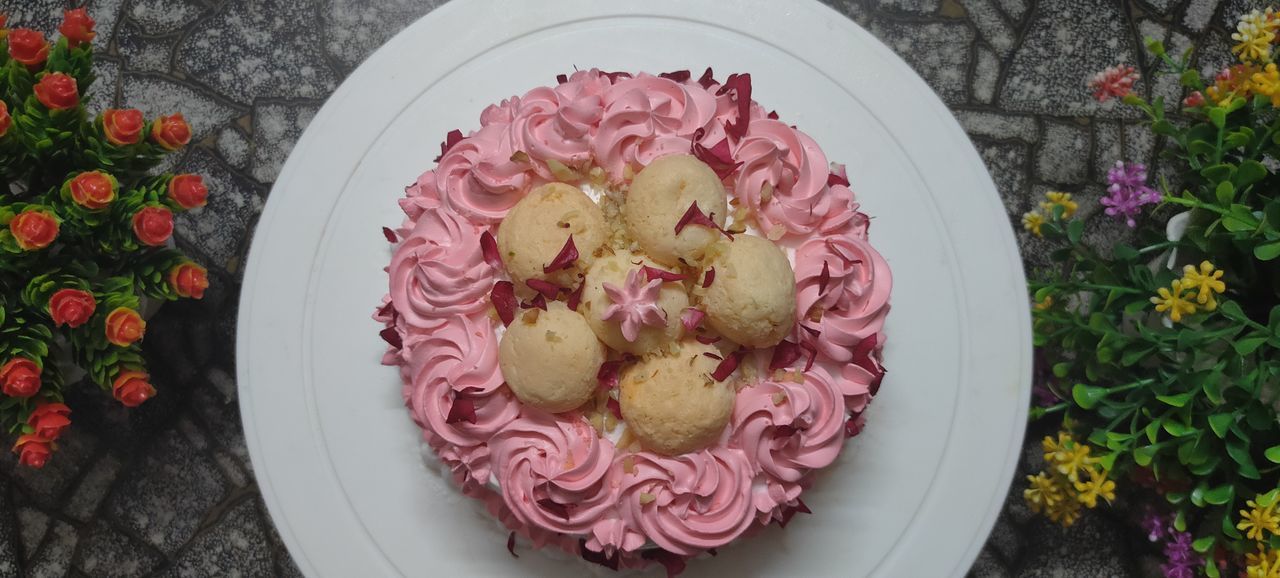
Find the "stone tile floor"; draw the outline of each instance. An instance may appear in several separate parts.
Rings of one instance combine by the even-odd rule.
[[[121,103],[152,114],[185,111],[196,132],[193,145],[172,160],[172,167],[205,175],[213,194],[203,213],[181,217],[177,242],[208,264],[215,284],[203,301],[170,306],[152,321],[146,345],[164,395],[128,414],[98,392],[70,390],[77,422],[54,460],[40,473],[17,469],[12,454],[0,455],[0,576],[299,575],[274,531],[256,488],[236,405],[234,342],[240,266],[268,191],[296,139],[337,84],[380,44],[413,19],[444,2],[437,0],[88,0],[99,25],[99,90],[90,99],[92,110]],[[1090,73],[1116,62],[1136,63],[1145,74],[1138,91],[1177,101],[1179,88],[1169,78],[1148,82],[1150,61],[1142,51],[1142,37],[1159,37],[1176,52],[1197,44],[1196,65],[1210,75],[1228,59],[1229,28],[1238,14],[1264,3],[1256,0],[825,0],[885,41],[925,78],[953,110],[992,172],[1013,223],[1047,189],[1075,192],[1095,214],[1106,167],[1119,158],[1150,163],[1159,144],[1135,123],[1135,115],[1111,103],[1101,106],[1088,98],[1083,85]],[[972,574],[978,576],[1138,576],[1154,571],[1152,553],[1120,515],[1098,511],[1067,532],[1032,518],[1021,502],[1016,488]],[[13,25],[52,31],[67,0],[0,0]],[[1028,265],[1039,264],[1043,249],[1018,228]],[[1120,227],[1097,222],[1095,240],[1104,243],[1124,233]],[[1032,435],[1023,470],[1034,467],[1036,435]]]

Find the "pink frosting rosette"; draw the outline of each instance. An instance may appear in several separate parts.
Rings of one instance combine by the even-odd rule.
[[[845,402],[831,375],[818,366],[805,373],[803,383],[765,381],[742,390],[736,398],[731,428],[731,444],[743,450],[753,466],[758,469],[767,492],[755,492],[755,507],[767,521],[778,507],[792,502],[801,495],[804,477],[811,471],[829,466],[840,453],[844,442]]]
[[[492,462],[507,505],[522,523],[568,534],[587,534],[616,504],[618,490],[613,463],[615,451],[612,443],[599,437],[587,422],[575,414],[558,417],[541,411],[526,409],[522,417],[506,425],[489,443]]]
[[[511,207],[524,196],[529,179],[529,165],[512,159],[515,150],[506,124],[496,123],[482,128],[451,147],[442,156],[435,171],[437,189],[443,192],[444,204],[473,222],[486,224],[499,222]]]
[[[501,381],[501,375],[495,355],[485,365],[472,368],[460,367],[456,361],[437,364],[422,358],[435,352],[417,357],[406,401],[416,423],[454,446],[471,447],[485,443],[497,432],[517,417],[520,411],[520,404],[506,387],[491,388],[485,393],[464,393],[458,389],[478,389],[469,387],[456,388],[447,376],[452,373],[464,376],[466,381],[486,386],[496,380]],[[419,345],[414,351],[426,352],[427,348]],[[451,323],[445,329],[456,326]]]
[[[605,111],[592,146],[596,160],[615,179],[621,179],[624,167],[629,164],[645,165],[654,159],[669,154],[688,153],[692,142],[691,137],[698,129],[706,127],[715,116],[716,105],[714,96],[699,86],[679,83],[663,78],[642,74],[634,78],[622,79],[611,87],[604,97]]]
[[[514,146],[528,154],[537,161],[555,160],[570,166],[578,166],[590,159],[590,148],[591,132],[599,122],[603,112],[603,102],[600,95],[563,96],[559,91],[550,87],[538,87],[522,96],[520,108],[510,127]],[[549,180],[552,176],[544,165],[536,165],[541,175]]]
[[[622,473],[622,490],[619,509],[629,527],[637,529],[659,547],[671,553],[687,556],[727,544],[738,537],[753,523],[755,511],[751,498],[753,470],[744,454],[738,450],[718,447],[673,457],[660,456],[649,452],[633,453],[634,473]]]
[[[795,273],[797,281],[797,320],[806,330],[799,331],[800,337],[826,357],[838,362],[849,362],[852,358],[852,348],[865,338],[879,332],[889,311],[889,299],[892,282],[890,271],[882,256],[864,240],[847,236],[809,239],[799,247],[795,256]]]
[[[409,336],[404,347],[415,352],[410,358],[411,367],[421,384],[431,388],[450,388],[459,393],[482,396],[489,395],[504,383],[498,364],[498,353],[499,343],[491,322],[481,315],[475,316],[456,316],[438,328],[429,332]]]
[[[521,105],[521,100],[518,96],[514,96],[503,100],[497,104],[491,104],[482,111],[480,118],[480,122],[482,127],[498,124],[499,125],[505,125],[509,124],[514,120]]]
[[[411,223],[415,223],[425,211],[437,208],[441,205],[441,201],[439,191],[436,186],[435,171],[426,171],[414,183],[405,188],[405,196],[397,201],[399,205],[405,214],[407,219]],[[412,228],[412,224],[407,224],[407,228]]]
[[[486,297],[493,284],[495,269],[484,260],[480,246],[481,228],[444,207],[423,211],[414,228],[395,251],[389,269],[391,298],[396,309],[409,326],[424,330],[437,328],[443,318],[480,312],[487,306]]]
[[[846,408],[855,416],[863,412],[873,396],[873,390],[877,390],[884,373],[878,372],[873,372],[859,365],[850,363],[842,368],[840,379],[836,379],[836,384],[844,398]]]
[[[822,150],[809,136],[775,119],[752,120],[746,134],[736,148],[734,158],[743,164],[733,185],[733,195],[755,211],[760,225],[767,231],[780,224],[789,234],[808,235],[817,230],[832,209],[833,198],[826,194],[830,167]],[[765,192],[766,183],[772,191]]]

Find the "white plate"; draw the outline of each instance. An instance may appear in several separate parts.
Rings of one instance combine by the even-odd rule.
[[[388,246],[378,229],[400,222],[396,198],[434,159],[447,130],[475,128],[484,105],[546,83],[574,67],[656,72],[679,69],[752,72],[756,99],[817,139],[831,159],[847,162],[854,191],[873,218],[872,240],[891,264],[896,282],[885,353],[888,376],[868,415],[868,427],[804,497],[814,511],[781,531],[775,527],[691,565],[691,575],[961,576],[976,557],[1004,500],[1022,440],[1030,383],[1029,316],[1021,266],[1009,222],[983,164],[943,104],[904,63],[857,25],[818,2],[753,0],[705,2],[457,1],[441,7],[396,36],[349,77],[316,116],[284,167],[259,224],[246,272],[239,319],[238,365],[241,407],[258,484],[282,536],[298,564],[308,576],[457,575],[562,575],[582,572],[578,562],[525,551],[518,560],[506,555],[502,533],[419,458],[419,433],[401,402],[396,371],[378,364],[384,346],[370,315],[387,289]]]

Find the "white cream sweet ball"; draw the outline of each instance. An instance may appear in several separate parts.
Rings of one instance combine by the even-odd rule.
[[[665,315],[665,323],[660,326],[642,326],[634,341],[626,340],[618,320],[606,320],[601,318],[612,302],[603,285],[607,283],[618,287],[626,285],[628,273],[646,265],[661,268],[657,263],[627,251],[619,251],[596,259],[587,272],[580,310],[597,337],[612,349],[638,355],[643,355],[663,348],[680,338],[683,328],[680,318],[682,311],[689,306],[689,300],[682,283],[662,283],[656,302]]]
[[[695,201],[704,214],[708,214],[717,225],[724,227],[727,211],[726,193],[720,179],[708,165],[690,155],[671,155],[654,160],[635,176],[626,195],[623,216],[629,234],[652,259],[669,266],[679,265],[681,258],[690,263],[701,260],[707,247],[716,241],[720,235],[717,231],[701,226],[687,226],[677,236],[675,226]]]
[[[606,240],[608,234],[602,211],[586,194],[576,187],[562,183],[548,183],[532,190],[509,211],[498,229],[497,243],[503,262],[512,278],[519,284],[530,279],[547,280],[565,287],[577,286],[576,273],[590,265],[596,251]],[[549,266],[564,247],[571,234],[579,256],[576,268],[544,273],[544,267]]]
[[[522,403],[553,413],[574,409],[591,399],[597,388],[597,371],[606,358],[606,350],[582,315],[569,309],[563,302],[551,302],[546,311],[532,310],[516,318],[503,335],[499,348],[499,364],[503,377],[514,394]]]
[[[785,253],[771,241],[754,235],[736,235],[732,242],[721,243],[712,254],[707,266],[715,268],[715,276],[710,288],[696,288],[710,326],[729,340],[747,347],[760,348],[773,346],[780,342],[793,328],[795,321],[796,298],[794,273]]]
[[[730,419],[736,393],[733,387],[710,377],[719,364],[717,347],[686,339],[672,355],[647,358],[629,367],[621,375],[619,394],[620,410],[628,427],[646,449],[669,455],[676,455],[700,449],[716,442]],[[714,354],[718,358],[708,357],[706,353]]]

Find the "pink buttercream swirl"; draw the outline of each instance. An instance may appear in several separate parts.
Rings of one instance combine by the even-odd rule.
[[[498,363],[498,341],[491,321],[485,317],[458,316],[430,332],[410,335],[405,342],[405,349],[412,349],[411,363],[418,382],[414,387],[429,387],[435,389],[450,388],[457,392],[471,395],[486,396],[498,389],[504,382]]]
[[[391,298],[396,309],[409,325],[421,329],[432,329],[439,325],[442,318],[479,312],[487,306],[486,297],[493,283],[495,270],[484,260],[480,246],[481,228],[446,208],[439,207],[423,211],[409,236],[403,240],[393,255],[389,269]]]
[[[613,462],[615,451],[612,443],[600,437],[580,415],[557,416],[526,408],[522,417],[510,423],[489,441],[492,462],[507,505],[523,523],[567,534],[586,534],[612,511],[617,499],[618,486]]]
[[[428,353],[426,344],[419,344],[413,347],[415,352],[412,380],[404,390],[406,402],[416,423],[454,446],[471,447],[486,443],[492,436],[517,417],[520,411],[520,404],[506,387],[501,387],[501,373],[495,356],[483,354],[469,356],[477,365],[473,367],[465,366],[466,361],[454,360],[452,354],[441,355],[434,351]],[[462,348],[456,342],[470,337],[459,337],[458,331],[468,324],[460,317],[456,317],[436,332],[449,332],[455,338],[441,337],[442,341],[450,341],[450,348]],[[460,399],[465,399],[474,406],[474,421],[449,419],[452,408]],[[449,380],[449,374],[458,376],[463,383],[457,384]],[[476,323],[487,323],[483,318]]]
[[[613,85],[604,96],[605,111],[592,144],[595,160],[616,180],[622,178],[625,166],[629,164],[642,166],[661,156],[689,152],[694,132],[709,125],[716,114],[716,101],[712,94],[696,84],[678,83],[668,79],[642,74],[634,78],[624,79]]]
[[[443,155],[435,171],[437,189],[443,192],[444,203],[473,222],[484,224],[499,222],[509,209],[525,195],[529,177],[530,165],[512,159],[515,150],[506,123],[496,122],[477,131],[456,144]]]
[[[416,223],[425,211],[438,208],[442,202],[436,184],[434,171],[426,171],[413,183],[405,188],[405,197],[399,200],[398,203],[405,214],[408,221],[408,228],[412,228],[411,223]]]
[[[883,257],[864,240],[849,236],[836,236],[808,240],[799,247],[795,256],[795,273],[797,281],[797,318],[800,324],[818,333],[802,330],[799,336],[828,358],[838,362],[848,362],[852,357],[851,348],[863,339],[880,331],[889,310],[889,297],[892,284],[891,273]],[[824,265],[828,269],[829,279],[823,288],[822,283]],[[821,314],[816,322],[812,317]]]
[[[826,194],[830,167],[822,150],[809,136],[776,120],[764,119],[751,122],[748,131],[735,150],[735,160],[744,163],[733,186],[733,194],[755,211],[762,229],[769,230],[776,225],[783,226],[788,233],[799,235],[811,235],[823,222],[832,208],[832,197]],[[766,183],[772,191],[766,195],[764,191]]]
[[[619,509],[629,527],[640,532],[664,550],[681,555],[692,555],[708,549],[723,546],[740,536],[755,520],[755,510],[751,497],[753,470],[745,455],[740,450],[719,447],[673,457],[660,456],[647,451],[633,454],[634,474],[623,473],[622,492]]]
[[[608,80],[594,70],[574,75],[574,79],[556,87],[540,87],[527,92],[520,100],[521,104],[518,112],[511,122],[511,135],[516,147],[530,155],[537,163],[535,167],[543,178],[551,179],[552,175],[545,165],[546,161],[553,160],[572,166],[583,166],[591,157],[590,146],[592,134],[602,118],[604,110],[603,92],[609,87]]]
[[[791,503],[801,495],[808,472],[829,466],[840,453],[844,442],[845,403],[841,393],[829,374],[819,366],[805,373],[803,383],[766,381],[742,390],[736,398],[731,426],[731,445],[742,449],[752,464],[757,468],[766,491],[754,493],[754,504],[764,520],[768,520],[779,507]]]

